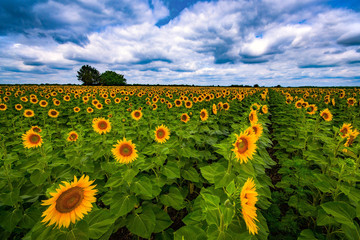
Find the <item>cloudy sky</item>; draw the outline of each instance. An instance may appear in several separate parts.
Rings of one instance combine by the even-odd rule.
[[[0,84],[29,83],[80,83],[75,76],[82,65],[88,64],[96,68],[101,72],[112,70],[124,75],[128,83],[218,85],[242,84],[268,86],[302,86],[306,85],[327,86],[360,86],[360,0],[229,0],[207,1],[185,0],[22,0],[0,0]]]

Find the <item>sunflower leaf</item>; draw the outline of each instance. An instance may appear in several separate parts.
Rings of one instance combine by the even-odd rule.
[[[127,221],[127,227],[132,233],[144,238],[150,238],[151,235],[154,230],[156,223],[156,216],[153,211],[150,207],[145,207],[142,212],[143,213],[136,214],[138,213],[131,214],[128,216]]]

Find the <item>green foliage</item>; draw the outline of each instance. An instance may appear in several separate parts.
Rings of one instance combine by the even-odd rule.
[[[100,74],[98,70],[88,65],[83,65],[77,73],[77,79],[82,82],[83,82],[83,85],[98,85],[100,82]]]
[[[105,72],[101,74],[100,79],[100,84],[104,86],[121,86],[126,85],[126,79],[123,77],[125,76],[112,71],[105,71]]]

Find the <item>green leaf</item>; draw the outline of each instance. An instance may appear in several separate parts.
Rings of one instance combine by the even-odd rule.
[[[87,240],[89,239],[88,230],[88,225],[86,222],[82,221],[81,221],[77,223],[75,228],[68,232],[67,231],[66,238],[64,239],[69,240]],[[63,239],[62,236],[61,239]]]
[[[169,206],[172,207],[177,210],[184,208],[184,198],[178,188],[172,187],[171,187],[168,194],[165,194],[161,195],[160,200],[165,206]]]
[[[147,199],[151,199],[153,197],[152,192],[152,184],[149,178],[145,176],[140,177],[137,181],[136,181],[132,183],[131,188],[135,194],[142,196]]]
[[[219,163],[216,163],[203,167],[200,168],[201,173],[204,178],[210,182],[208,183],[215,183],[214,176],[218,174],[220,173],[218,172],[223,172],[226,170],[224,166],[223,166]]]
[[[231,196],[235,191],[236,190],[234,181],[231,181],[226,187],[226,190]]]
[[[117,218],[125,215],[131,211],[137,203],[137,200],[135,196],[131,195],[125,195],[120,193],[116,193],[112,199],[112,201],[110,204],[110,212],[114,214],[116,217]]]
[[[232,235],[224,231],[220,231],[218,227],[215,225],[210,225],[207,231],[207,236],[209,240],[229,240],[233,239]]]
[[[16,209],[12,211],[2,212],[1,214],[1,218],[0,225],[7,231],[11,233],[14,229],[18,223],[22,218],[22,211],[18,209]]]
[[[356,240],[360,239],[360,230],[359,226],[355,221],[353,227],[349,227],[349,226],[343,224],[341,228],[344,232],[347,238],[348,239],[352,240]]]
[[[174,162],[168,162],[164,167],[162,173],[170,179],[180,178],[180,170],[178,165]]]
[[[183,226],[174,233],[174,240],[206,240],[207,238],[207,236],[204,230],[197,226]]]
[[[183,170],[181,174],[183,178],[192,182],[196,182],[195,183],[200,181],[199,173],[197,172],[195,168],[191,167],[185,170]]]
[[[86,218],[87,224],[88,222],[89,236],[91,238],[97,239],[100,237],[109,229],[114,222],[115,220],[111,215],[110,211],[106,209],[103,209],[99,210],[95,210],[90,213]]]
[[[173,222],[168,214],[161,209],[157,207],[154,207],[152,208],[155,214],[156,220],[156,222],[155,227],[153,231],[154,233],[158,233],[165,230],[166,229],[170,226]]]
[[[302,230],[300,234],[300,235],[297,240],[316,240],[317,238],[316,239],[312,231],[313,230],[308,229],[304,229],[306,230]]]
[[[34,171],[33,171],[30,177],[30,181],[36,186],[38,186],[44,183],[49,175],[51,173],[49,172],[44,172],[37,169]]]
[[[200,223],[203,219],[203,214],[201,210],[195,210],[197,211],[193,211],[186,215],[182,220],[186,225],[194,225]]]
[[[345,202],[337,201],[338,202],[333,201],[335,202],[328,202],[320,205],[324,210],[326,213],[331,215],[335,217],[335,220],[339,223],[345,224],[346,225],[350,227],[354,227],[353,220],[356,214],[355,209],[355,208]]]
[[[235,177],[236,176],[232,173],[228,173],[227,170],[224,174],[224,172],[218,172],[214,177],[215,185],[215,189],[224,187],[228,185]]]
[[[139,214],[136,213],[128,215],[127,221],[127,225],[126,225],[130,232],[131,232],[141,237],[146,238],[150,238],[150,237],[154,230],[156,225],[156,217],[152,209],[150,208],[144,208],[143,212]]]
[[[217,196],[210,193],[203,193],[202,191],[201,195],[203,198],[206,204],[206,207],[209,209],[217,209],[220,203],[220,198]]]
[[[116,173],[110,177],[106,183],[105,187],[109,187],[109,188],[113,187],[112,188],[120,186],[123,182],[124,180],[122,176],[122,174],[123,173],[119,172],[117,173]]]

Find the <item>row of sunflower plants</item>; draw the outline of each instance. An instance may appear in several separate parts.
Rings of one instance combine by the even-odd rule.
[[[302,239],[360,239],[360,229],[359,225],[360,213],[360,188],[359,183],[360,149],[357,137],[360,124],[358,119],[359,107],[353,97],[357,93],[352,89],[346,90],[332,89],[327,91],[322,89],[287,89],[288,91],[277,89],[270,90],[274,141],[277,142],[275,155],[279,160],[281,179],[276,185],[276,191],[272,193],[274,203],[266,213],[274,218],[279,223],[273,225],[271,230],[278,233],[273,237],[281,238],[286,237]],[[346,95],[350,96],[348,100],[344,99]]]
[[[36,86],[6,86],[0,89],[1,154],[0,185],[3,190],[0,196],[0,210],[2,217],[0,224],[1,239],[108,239],[112,236],[169,239],[245,239],[250,238],[267,239],[268,227],[260,211],[268,208],[271,183],[264,170],[274,164],[265,149],[271,145],[268,132],[268,91],[264,89],[202,88],[78,87]]]

